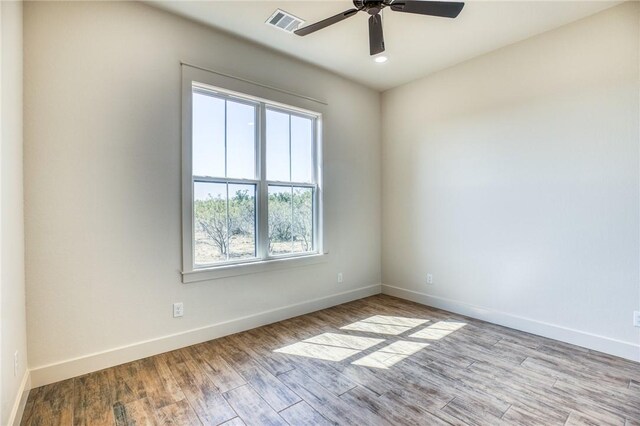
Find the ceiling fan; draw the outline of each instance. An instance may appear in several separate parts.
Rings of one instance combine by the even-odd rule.
[[[385,50],[382,25],[382,21],[380,13],[385,7],[389,7],[393,11],[434,16],[443,17],[454,18],[458,16],[464,6],[463,2],[428,1],[416,0],[385,0],[379,1],[357,0],[353,0],[354,8],[294,31],[295,35],[305,36],[355,15],[358,12],[363,11],[371,15],[369,19],[369,31],[370,55],[377,55]]]

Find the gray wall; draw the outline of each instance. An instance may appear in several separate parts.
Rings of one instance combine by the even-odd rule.
[[[28,2],[25,6],[25,174],[29,357],[36,385],[46,381],[38,369],[51,364],[64,376],[79,373],[67,361],[202,327],[380,283],[381,171],[379,126],[371,126],[368,118],[380,115],[380,94],[333,74],[143,4],[130,2]],[[325,218],[330,251],[328,263],[280,271],[188,284],[181,284],[181,174],[181,93],[180,60],[211,68],[327,101],[324,132]],[[184,301],[185,317],[172,319],[171,303]],[[344,272],[344,284],[336,284],[336,273]],[[115,355],[109,361],[116,364],[128,358]]]
[[[640,330],[632,326],[632,312],[640,307],[639,252],[639,3],[631,2],[469,61],[383,94],[383,279],[384,291],[411,297],[435,305],[640,360]],[[426,273],[433,273],[434,285],[426,285]]]
[[[20,399],[20,387],[25,377],[27,362],[27,347],[25,302],[24,252],[23,187],[23,158],[22,69],[23,42],[22,37],[22,2],[0,2],[0,140],[1,144],[0,161],[0,233],[1,237],[0,256],[0,372],[1,378],[0,397],[0,424],[6,425],[17,401]],[[14,354],[18,350],[19,367],[18,374],[14,376]]]

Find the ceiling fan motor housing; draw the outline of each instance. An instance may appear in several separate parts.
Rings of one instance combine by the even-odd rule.
[[[363,10],[367,12],[367,13],[371,15],[375,15],[379,13],[386,5],[383,1],[371,0],[354,0],[353,2],[355,7],[359,10]]]

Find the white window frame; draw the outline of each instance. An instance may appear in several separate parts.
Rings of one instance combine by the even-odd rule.
[[[208,280],[326,262],[328,253],[323,225],[322,146],[322,121],[324,105],[316,101],[276,89],[226,75],[183,64],[182,69],[182,250],[183,260],[182,279],[184,283]],[[195,243],[194,239],[193,186],[194,180],[202,181],[210,179],[196,179],[192,174],[192,95],[194,87],[216,97],[256,105],[256,163],[257,176],[253,179],[216,178],[209,181],[252,184],[256,186],[256,258],[225,261],[196,267],[194,260]],[[266,180],[266,109],[314,119],[313,183],[270,181]],[[313,225],[314,252],[271,255],[268,251],[268,189],[270,185],[314,188]]]

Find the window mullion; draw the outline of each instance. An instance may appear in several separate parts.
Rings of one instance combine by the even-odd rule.
[[[313,231],[312,235],[313,241],[313,248],[317,250],[324,250],[321,246],[323,243],[320,235],[321,229],[321,223],[320,212],[322,208],[321,205],[321,189],[319,184],[320,180],[320,154],[318,140],[319,136],[318,119],[314,117],[312,128],[312,180],[314,184],[313,195],[313,203],[312,207],[313,215]]]
[[[230,257],[230,228],[229,223],[230,225],[229,208],[229,183],[225,184],[226,190],[226,223],[227,227],[226,238],[226,260],[228,261]]]
[[[289,182],[293,181],[292,180],[292,148],[291,127],[291,115],[288,115],[288,136],[289,156]]]
[[[258,152],[259,160],[259,175],[260,181],[258,191],[258,207],[257,226],[258,230],[257,247],[257,257],[264,259],[268,257],[269,251],[268,218],[268,185],[266,181],[266,107],[264,103],[259,103],[259,121],[258,130],[259,148]]]
[[[224,109],[224,157],[225,177],[229,176],[228,175],[228,158],[227,160],[228,154],[227,138],[228,136],[228,126],[227,119],[228,121],[227,110],[227,102],[225,99],[224,104],[225,108]]]
[[[224,105],[224,148],[225,150],[224,155],[225,163],[225,177],[228,176],[228,114],[228,103],[225,98]],[[225,183],[226,195],[226,260],[229,261],[229,254],[230,250],[229,243],[229,220],[230,222],[229,213],[229,192],[228,188],[229,186],[228,182]]]
[[[279,186],[288,187],[290,186],[308,188],[314,188],[317,186],[315,183],[303,182],[294,182],[274,181],[267,181],[268,184],[274,186]]]
[[[247,185],[255,185],[259,183],[259,180],[247,179],[235,178],[213,177],[208,177],[194,176],[193,179],[194,182],[203,183],[223,183]]]
[[[292,181],[292,144],[291,121],[291,116],[289,113],[288,117],[288,121],[289,127],[288,125],[289,159],[289,181]],[[290,189],[291,199],[291,252],[295,251],[294,250],[294,219],[293,196],[293,185]]]

